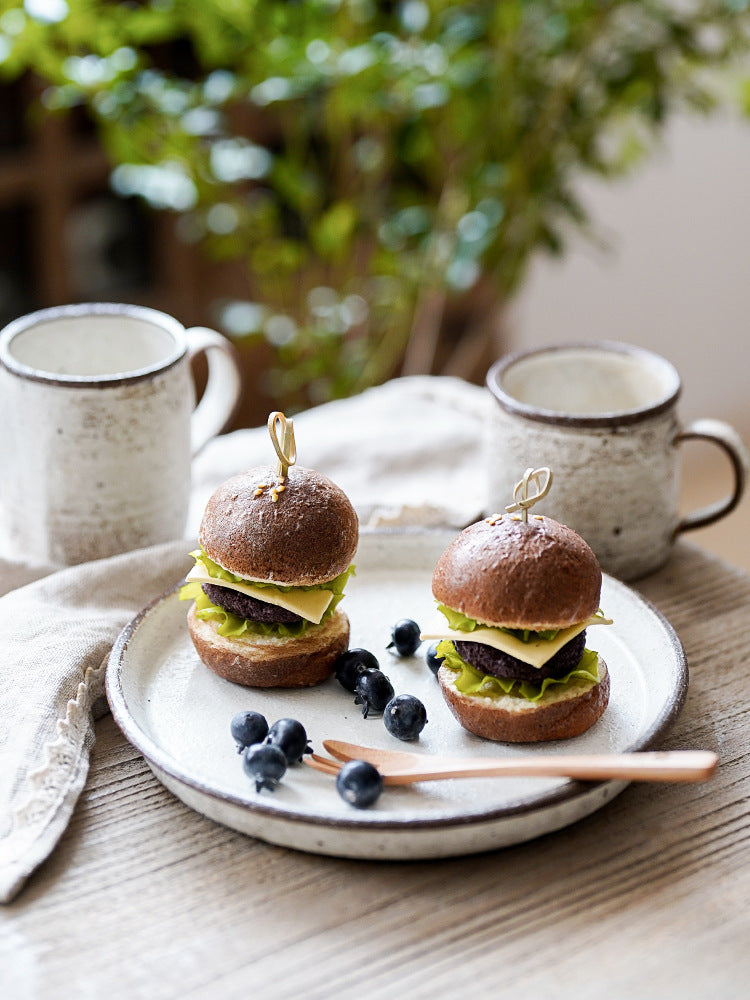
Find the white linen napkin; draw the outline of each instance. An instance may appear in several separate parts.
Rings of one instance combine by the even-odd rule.
[[[344,489],[357,510],[362,527],[376,528],[397,525],[462,526],[479,517],[484,508],[486,490],[485,449],[487,424],[493,399],[487,390],[455,378],[414,376],[390,381],[350,399],[335,401],[306,411],[293,418],[299,465],[325,473]],[[217,439],[195,462],[189,534],[196,534],[206,500],[218,482],[243,468],[276,462],[266,427],[248,431],[241,430]]]
[[[95,709],[103,710],[104,676],[109,651],[123,626],[153,597],[166,591],[186,573],[192,563],[183,540],[57,572],[5,595],[0,601],[0,786],[0,901],[9,902],[36,866],[46,858],[65,829],[87,775],[90,749],[93,743]]]
[[[0,902],[10,902],[36,867],[50,854],[66,827],[86,779],[97,713],[104,708],[104,678],[109,651],[123,626],[148,603],[180,581],[192,564],[189,554],[207,497],[223,479],[252,465],[275,462],[266,426],[237,432],[215,439],[195,462],[190,519],[184,539],[55,572],[46,567],[0,563],[0,611]],[[484,434],[490,393],[452,378],[414,377],[395,380],[350,399],[327,404],[298,415],[294,422],[299,464],[327,474],[348,493],[358,512],[362,528],[445,525],[460,528],[484,513]]]

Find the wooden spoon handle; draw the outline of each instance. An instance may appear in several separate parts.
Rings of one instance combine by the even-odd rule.
[[[715,753],[707,751],[655,751],[613,755],[552,755],[523,757],[498,760],[443,761],[431,763],[426,758],[423,766],[409,771],[383,768],[383,775],[389,784],[406,784],[420,781],[462,777],[507,776],[565,777],[593,781],[611,780],[673,782],[696,782],[708,779],[716,770],[719,761]]]

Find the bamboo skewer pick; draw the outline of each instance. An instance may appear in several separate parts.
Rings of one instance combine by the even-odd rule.
[[[279,411],[274,411],[269,416],[267,424],[272,443],[278,459],[276,471],[277,484],[270,486],[270,495],[273,502],[277,503],[280,493],[284,492],[286,488],[285,484],[289,466],[295,464],[297,456],[293,425],[292,419],[287,419],[284,414]],[[270,484],[261,482],[256,489],[254,496],[261,496]]]
[[[296,444],[294,435],[293,422],[291,418],[287,419],[281,411],[274,411],[268,417],[268,427],[271,440],[278,458],[277,469],[277,474],[280,479],[285,479],[288,471],[288,466],[296,464]],[[281,441],[277,429],[277,424],[281,426]]]
[[[505,507],[506,512],[511,513],[521,511],[523,523],[528,521],[528,510],[548,493],[552,483],[553,473],[547,466],[537,469],[527,468],[521,481],[516,484],[513,495],[514,503]],[[529,482],[533,482],[537,489],[536,493],[529,495]]]

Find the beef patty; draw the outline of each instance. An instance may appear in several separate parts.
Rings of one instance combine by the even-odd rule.
[[[301,616],[282,607],[268,603],[223,586],[208,584],[202,584],[202,590],[212,602],[226,611],[252,621],[268,624],[294,624],[302,621]]]
[[[536,668],[515,657],[482,643],[454,640],[455,648],[461,658],[481,672],[492,676],[534,682],[548,677],[557,678],[564,676],[577,666],[584,652],[586,631],[584,630],[566,644],[540,668]]]

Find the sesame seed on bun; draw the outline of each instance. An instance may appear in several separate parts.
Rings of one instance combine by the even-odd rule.
[[[525,521],[507,514],[480,521],[463,530],[449,545],[437,562],[432,579],[433,594],[438,601],[485,624],[538,630],[565,627],[586,619],[595,613],[599,607],[602,573],[595,555],[583,538],[570,528],[550,518],[534,515]]]
[[[276,471],[269,467],[254,467],[225,481],[211,496],[205,509],[199,533],[199,541],[208,556],[227,570],[248,579],[298,586],[308,586],[333,579],[349,566],[356,550],[358,541],[358,520],[355,510],[343,490],[327,477],[313,470],[295,466],[288,469],[282,489],[273,500],[274,486],[278,491]]]

